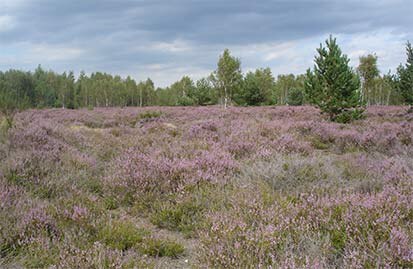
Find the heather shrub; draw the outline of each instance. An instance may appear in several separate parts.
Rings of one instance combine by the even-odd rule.
[[[324,121],[317,109],[309,106],[291,107],[231,107],[224,111],[218,107],[162,107],[162,115],[138,117],[148,112],[157,112],[159,108],[97,108],[93,110],[32,110],[16,114],[14,124],[0,144],[0,267],[67,268],[156,268],[162,267],[259,268],[398,268],[412,267],[413,175],[412,148],[413,126],[403,107],[369,107],[366,111],[367,118],[347,124]],[[136,128],[130,124],[135,118],[139,124]]]
[[[139,255],[129,255],[119,250],[110,248],[100,242],[96,242],[89,248],[82,248],[74,247],[73,244],[66,244],[61,247],[58,262],[50,268],[65,268],[69,269],[74,268],[103,268],[107,269],[112,268],[153,268],[153,266],[150,261]]]
[[[321,149],[329,149],[341,153],[348,151],[366,151],[373,152],[377,151],[382,153],[389,154],[403,153],[410,144],[412,125],[405,123],[383,123],[375,124],[368,122],[364,122],[365,128],[362,128],[356,125],[342,125],[333,123],[317,122],[308,122],[302,123],[300,122],[293,127],[293,130],[296,130],[302,135],[312,142],[313,146],[321,145]]]
[[[95,178],[90,178],[88,177],[80,183],[82,187],[83,188],[87,191],[91,192],[91,193],[99,195],[103,195],[104,191],[103,187],[103,183],[99,179]]]
[[[56,239],[61,236],[61,234],[57,227],[56,220],[52,218],[52,216],[46,212],[48,210],[43,207],[35,207],[26,212],[19,224],[19,228],[20,232],[19,237],[19,244],[25,245],[35,241],[39,238],[43,237],[52,239]]]
[[[340,267],[351,262],[355,258],[351,253],[359,251],[364,254],[356,259],[364,265],[381,266],[397,266],[403,264],[410,264],[412,260],[406,249],[412,249],[405,243],[411,240],[412,233],[402,233],[403,240],[392,239],[391,231],[393,227],[409,227],[412,218],[405,219],[394,216],[397,207],[397,214],[405,214],[410,212],[408,198],[411,194],[402,194],[394,189],[390,188],[374,195],[362,195],[346,194],[320,198],[313,194],[296,196],[294,200],[282,198],[275,198],[275,202],[268,204],[258,198],[254,198],[249,194],[241,194],[248,197],[240,197],[239,193],[233,200],[234,204],[232,212],[220,212],[212,215],[210,228],[202,234],[201,240],[203,252],[201,259],[211,267],[232,267],[249,266],[256,267],[281,266],[286,258],[292,259],[295,265],[300,267],[306,266],[308,259],[312,260],[317,259],[331,265]],[[309,239],[319,243],[315,246],[306,244]],[[392,250],[387,248],[396,241],[397,247]]]
[[[240,159],[248,157],[256,151],[256,147],[255,143],[251,141],[247,141],[243,139],[238,139],[236,137],[229,139],[229,140],[226,144],[226,148],[230,154],[231,153],[236,159]]]
[[[327,189],[333,186],[340,186],[348,182],[341,182],[340,175],[340,169],[334,164],[334,160],[318,155],[307,157],[300,154],[292,154],[288,156],[277,154],[261,161],[257,161],[243,167],[240,177],[244,181],[255,184],[260,180],[264,181],[276,191],[290,192],[294,193],[317,187]]]
[[[40,154],[32,155],[32,156],[24,154],[8,161],[13,162],[4,170],[4,175],[9,184],[23,187],[27,190],[30,191],[40,198],[50,198],[56,196],[59,191],[60,187],[57,182],[49,180],[45,180],[49,175],[55,172],[54,168],[54,164],[47,160]]]
[[[209,120],[210,121],[202,121],[201,123],[197,123],[191,126],[188,130],[188,134],[189,138],[202,138],[214,140],[216,141],[218,138],[217,132],[219,127],[217,122]]]
[[[47,239],[43,239],[31,243],[25,248],[23,253],[20,254],[20,263],[26,268],[47,268],[53,265],[57,262],[58,258],[59,252],[55,245],[47,241]]]
[[[33,205],[31,201],[24,197],[19,195],[19,202],[4,204],[0,209],[0,215],[1,219],[0,224],[0,258],[9,259],[13,257],[23,257],[27,255],[42,255],[42,258],[39,258],[39,264],[46,256],[41,254],[48,249],[53,250],[52,245],[61,239],[61,232],[58,228],[55,220],[47,211],[46,207],[38,205]],[[35,259],[37,257],[31,256]],[[8,198],[3,196],[2,198]]]
[[[209,150],[193,150],[190,154],[178,152],[175,153],[167,151],[163,152],[155,151],[148,153],[141,153],[132,148],[127,151],[123,156],[116,161],[115,166],[116,171],[115,178],[111,177],[106,181],[117,190],[125,193],[136,192],[154,192],[164,193],[175,192],[180,190],[187,186],[194,185],[204,182],[225,182],[225,180],[236,168],[236,164],[232,159],[231,155],[216,146],[212,146]]]
[[[307,142],[303,142],[299,141],[295,138],[292,136],[288,134],[284,135],[283,135],[272,144],[275,148],[277,152],[290,153],[298,153],[307,154],[312,151],[311,150],[311,146]]]

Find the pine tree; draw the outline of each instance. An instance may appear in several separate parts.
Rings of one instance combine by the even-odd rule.
[[[307,77],[305,83],[305,90],[310,102],[319,107],[321,111],[329,115],[330,120],[345,123],[361,117],[363,111],[361,107],[362,104],[360,90],[360,82],[359,78],[349,65],[349,60],[347,56],[343,54],[336,41],[331,35],[326,42],[326,48],[321,45],[317,50],[318,54],[315,58],[314,70],[307,70]]]
[[[399,82],[399,90],[405,104],[407,104],[411,106],[413,106],[413,49],[410,42],[407,42],[406,48],[407,58],[407,62],[405,66],[401,66],[398,68]]]

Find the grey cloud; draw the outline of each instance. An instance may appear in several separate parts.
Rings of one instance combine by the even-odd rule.
[[[14,21],[6,31],[0,31],[0,68],[6,67],[2,61],[2,46],[6,52],[14,47],[18,50],[17,44],[27,44],[26,48],[30,48],[30,44],[80,49],[84,52],[76,59],[46,63],[53,67],[77,69],[97,69],[110,72],[136,72],[137,67],[157,64],[171,66],[182,70],[192,65],[196,70],[214,68],[218,52],[226,47],[249,46],[253,44],[269,44],[301,41],[324,36],[330,33],[352,35],[389,29],[399,36],[412,37],[411,26],[413,22],[413,5],[410,0],[393,0],[337,1],[317,0],[311,1],[263,0],[259,1],[229,0],[192,1],[188,0],[88,0],[57,1],[53,0],[20,0],[13,4],[11,0],[5,0],[5,6],[0,11],[0,16],[7,16]],[[27,67],[31,59],[22,59],[15,57],[16,68]],[[190,49],[173,48],[175,42],[186,44]],[[256,59],[246,60],[252,64],[266,64]],[[299,51],[297,55],[308,55]]]

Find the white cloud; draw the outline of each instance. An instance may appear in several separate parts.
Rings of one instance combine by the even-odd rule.
[[[31,47],[31,58],[41,62],[45,61],[49,62],[67,60],[72,60],[80,57],[84,53],[83,49],[70,47],[44,44],[37,44]]]
[[[168,52],[184,52],[192,50],[192,48],[188,42],[187,41],[179,40],[175,40],[171,42],[160,42],[152,44],[151,49],[163,51]]]
[[[307,69],[313,66],[317,48],[328,38],[328,35],[321,35],[292,41],[275,43],[271,42],[250,44],[241,46],[228,46],[232,55],[241,59],[243,72],[253,71],[257,68],[266,67],[270,67],[274,76],[291,73],[296,74],[304,73]],[[405,61],[405,50],[406,35],[394,32],[392,29],[380,29],[382,30],[353,34],[333,34],[337,37],[337,41],[343,52],[349,56],[351,66],[356,67],[359,63],[359,57],[370,53],[374,53],[379,57],[378,62],[379,67],[383,73],[387,73],[388,69],[395,70],[399,63]],[[198,79],[202,77],[207,76],[216,68],[216,63],[224,48],[224,46],[199,45],[196,50],[190,51],[187,55],[187,59],[194,59],[194,61],[184,62],[185,66],[181,61],[165,63],[149,64],[141,68],[134,67],[140,71],[137,79],[143,79],[150,76],[160,86],[166,86],[179,79],[184,75],[188,75],[194,79]],[[200,67],[198,62],[208,62],[208,67]],[[181,59],[177,55],[177,59]]]
[[[295,43],[291,42],[286,42],[277,45],[271,46],[268,53],[264,56],[264,60],[266,61],[270,61],[275,60],[281,58],[293,58],[295,55],[294,51],[296,51]]]
[[[363,55],[372,54],[376,54],[378,57],[378,65],[382,72],[386,73],[390,69],[394,71],[401,62],[405,62],[405,44],[407,40],[406,34],[397,32],[391,29],[380,29],[380,30],[356,34],[339,35],[338,40],[339,43],[342,47],[343,52],[349,56],[351,65],[355,67],[359,64],[359,57]]]

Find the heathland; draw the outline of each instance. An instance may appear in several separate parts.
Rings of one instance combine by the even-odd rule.
[[[368,107],[364,117],[347,124],[331,122],[314,107],[231,107],[227,109],[213,107],[166,107],[27,110],[14,115],[13,126],[0,135],[0,267],[63,268],[269,268],[312,268],[333,267],[348,268],[413,267],[413,119],[405,107]]]

